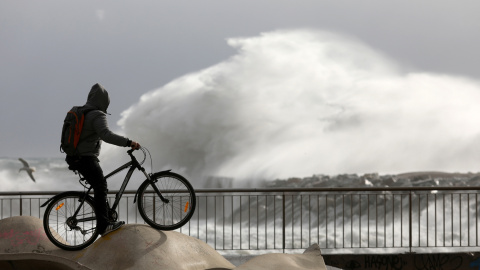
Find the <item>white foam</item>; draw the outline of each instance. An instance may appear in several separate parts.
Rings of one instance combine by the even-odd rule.
[[[218,64],[179,78],[160,88],[143,95],[138,102],[122,113],[119,123],[124,133],[148,147],[154,155],[156,170],[167,166],[197,179],[201,176],[224,176],[238,179],[283,178],[315,174],[364,173],[370,172],[389,173],[430,170],[449,171],[476,171],[480,157],[477,144],[480,132],[479,117],[480,83],[471,79],[443,74],[409,71],[358,40],[333,33],[313,30],[279,30],[252,37],[227,39],[228,44],[236,49],[238,53]]]

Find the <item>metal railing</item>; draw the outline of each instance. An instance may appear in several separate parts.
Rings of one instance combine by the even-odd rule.
[[[177,231],[197,238],[207,243],[217,250],[294,250],[305,249],[317,242],[324,254],[386,252],[384,253],[480,251],[480,231],[478,226],[479,216],[479,188],[463,187],[423,187],[409,188],[318,188],[274,189],[197,189],[197,207],[191,221]],[[39,206],[57,192],[0,192],[0,218],[21,215],[28,215],[42,218],[44,209]],[[130,223],[144,223],[132,201],[135,191],[126,191],[117,211],[120,219]],[[109,195],[112,201],[114,190]]]

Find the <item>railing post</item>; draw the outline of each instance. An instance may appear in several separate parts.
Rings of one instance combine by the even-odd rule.
[[[409,194],[409,252],[412,253],[412,191],[410,191]]]
[[[282,196],[282,221],[282,245],[283,253],[285,253],[286,244],[286,227],[286,218],[285,209],[286,205],[285,200],[285,194],[283,191]],[[293,224],[292,225],[293,227]]]
[[[20,193],[20,205],[19,203],[20,207],[20,216],[22,216],[23,212],[23,210],[22,197]]]

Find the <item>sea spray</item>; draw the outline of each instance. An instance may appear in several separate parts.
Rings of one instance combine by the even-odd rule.
[[[218,176],[249,180],[284,178],[322,173],[327,174],[379,172],[384,174],[423,170],[458,171],[476,171],[480,152],[475,150],[479,141],[480,127],[479,115],[480,83],[467,78],[433,73],[409,71],[358,40],[333,33],[313,30],[279,30],[263,33],[259,36],[228,39],[228,44],[237,50],[236,54],[221,63],[178,78],[160,88],[144,94],[138,102],[122,113],[119,123],[124,133],[146,145],[155,156],[154,162],[157,168],[170,167],[198,180],[203,177]]]

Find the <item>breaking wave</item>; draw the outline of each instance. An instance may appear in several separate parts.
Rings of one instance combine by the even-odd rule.
[[[218,64],[176,79],[160,88],[144,94],[138,102],[122,113],[122,118],[119,122],[123,133],[147,146],[154,156],[155,169],[172,168],[197,179],[212,176],[221,176],[244,180],[287,178],[318,174],[369,173],[392,174],[413,171],[476,171],[480,155],[478,148],[480,129],[479,117],[480,83],[469,78],[409,70],[355,38],[324,31],[301,29],[297,30],[281,30],[263,33],[258,36],[231,38],[226,41],[237,51],[235,55]]]

